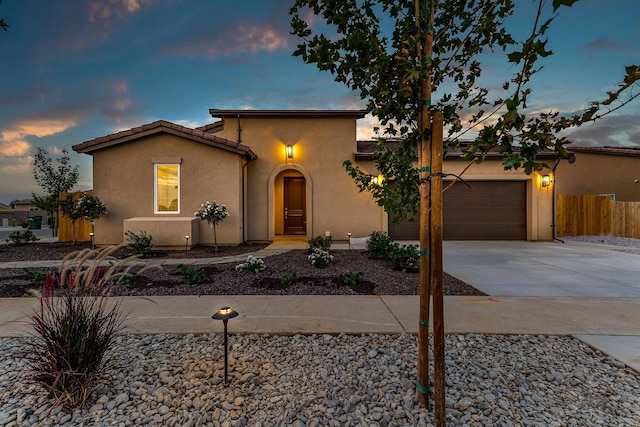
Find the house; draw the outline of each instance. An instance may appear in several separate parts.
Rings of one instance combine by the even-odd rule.
[[[279,235],[298,235],[307,238],[330,235],[336,240],[346,240],[348,233],[355,237],[368,236],[373,230],[388,231],[395,238],[415,238],[415,224],[409,222],[401,227],[390,226],[388,215],[375,202],[369,193],[359,191],[342,166],[344,160],[351,159],[364,170],[376,176],[371,143],[356,140],[356,121],[365,116],[362,110],[211,110],[210,115],[219,121],[194,129],[163,121],[158,121],[128,130],[98,138],[73,146],[74,151],[92,155],[94,192],[107,206],[109,213],[95,223],[95,242],[99,245],[122,243],[125,231],[144,232],[153,236],[155,246],[179,247],[188,244],[214,244],[213,232],[193,215],[203,202],[215,200],[226,206],[231,215],[217,227],[217,244],[232,245],[250,241],[271,241]],[[463,175],[472,188],[457,183],[445,193],[445,238],[551,240],[551,190],[541,185],[540,175],[527,176],[520,171],[504,171],[498,157],[469,168]],[[455,153],[449,153],[443,166],[446,173],[460,174],[469,163]]]
[[[570,146],[569,148],[576,158],[572,165],[567,162],[560,162],[555,173],[556,194],[573,194],[610,195],[615,201],[632,202],[640,202],[640,148],[620,147],[590,147]]]

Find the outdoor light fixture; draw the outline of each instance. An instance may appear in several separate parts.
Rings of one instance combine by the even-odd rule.
[[[290,160],[293,159],[293,146],[291,145],[286,145],[286,158]]]
[[[91,241],[91,244],[92,250],[95,249],[94,240],[94,233],[92,232],[90,233],[89,233]]]
[[[188,242],[190,237],[191,236],[187,235],[185,237],[185,255],[187,254],[188,248]]]
[[[541,187],[545,188],[551,185],[551,180],[550,175],[549,175],[546,174],[541,176]]]
[[[228,320],[232,318],[237,317],[239,313],[229,307],[223,307],[213,314],[212,319],[217,320],[222,320],[224,327],[224,365],[225,369],[224,374],[224,385],[228,387],[228,347],[227,326]]]
[[[351,233],[349,233],[351,232],[347,233],[348,237],[348,249],[351,250]]]
[[[370,183],[373,185],[377,185],[378,183],[378,176],[374,175],[371,175],[370,178]]]

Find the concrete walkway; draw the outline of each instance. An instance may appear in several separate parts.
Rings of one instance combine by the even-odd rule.
[[[600,245],[572,243],[484,242],[445,242],[444,253],[445,271],[488,293],[489,297],[445,297],[445,331],[450,333],[543,334],[573,335],[630,366],[640,372],[640,278],[640,256],[613,251]],[[229,332],[234,333],[304,334],[319,333],[418,333],[419,298],[414,296],[184,296],[180,297],[123,297],[123,307],[130,315],[130,331],[134,333],[205,333],[222,331],[222,322],[211,320],[211,315],[220,307],[231,306],[241,314],[229,322]],[[26,316],[36,307],[37,299],[0,299],[0,336],[22,336],[31,332]],[[278,241],[254,255],[263,256],[303,247],[306,242]],[[347,249],[347,244],[334,244],[334,249]],[[0,268],[7,268],[15,263],[0,263]],[[169,262],[185,262],[185,260],[165,260]]]

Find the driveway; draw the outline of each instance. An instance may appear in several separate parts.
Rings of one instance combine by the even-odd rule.
[[[606,298],[640,298],[640,255],[613,250],[611,246],[569,241],[565,243],[509,241],[445,241],[444,246],[444,271],[495,297],[583,297]]]

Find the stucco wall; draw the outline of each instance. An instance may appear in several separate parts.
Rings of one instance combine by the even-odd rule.
[[[269,241],[282,231],[283,206],[280,180],[283,174],[292,173],[306,177],[307,217],[307,238],[330,232],[334,240],[346,240],[349,232],[354,236],[368,236],[372,231],[386,229],[386,214],[375,203],[369,193],[359,193],[357,188],[342,166],[344,160],[353,159],[356,137],[356,124],[353,118],[274,118],[240,117],[242,143],[251,147],[259,159],[248,164],[247,201],[247,239],[251,241]],[[238,123],[235,118],[226,122],[223,130],[215,135],[236,141],[238,136]],[[287,160],[285,153],[285,146],[291,144],[294,149],[293,159]]]
[[[140,217],[153,217],[162,218],[177,217],[192,218],[202,202],[215,200],[221,204],[225,204],[231,215],[217,227],[217,244],[237,244],[242,241],[241,190],[242,159],[238,155],[172,135],[162,133],[93,152],[94,193],[107,205],[108,214],[97,221],[95,228],[97,245],[123,243],[123,223],[125,219]],[[180,160],[180,212],[176,214],[154,214],[154,160],[159,158]],[[213,244],[213,232],[205,223],[199,222],[196,235],[192,237],[192,243]],[[176,245],[185,245],[182,238]]]
[[[557,194],[587,194],[591,195],[606,194],[615,194],[616,201],[640,201],[640,157],[575,152],[576,162],[570,165],[567,161],[561,161],[556,170],[556,188]]]

